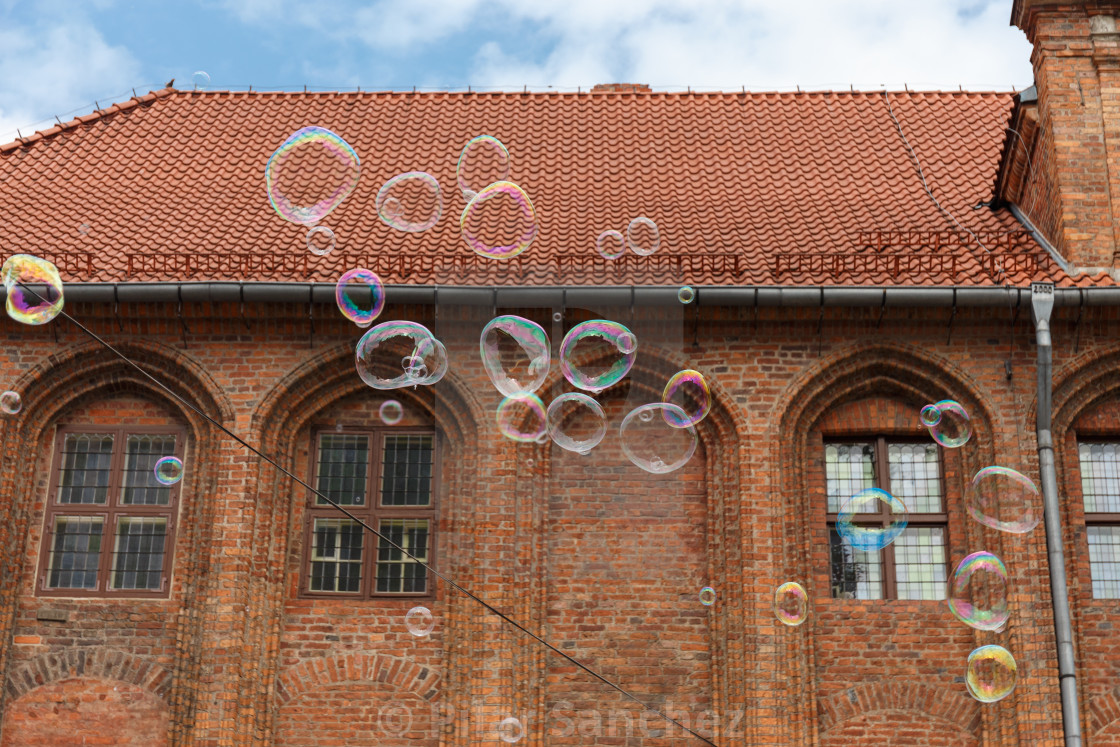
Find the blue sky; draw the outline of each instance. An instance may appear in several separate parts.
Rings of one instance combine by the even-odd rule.
[[[111,0],[0,0],[0,142],[47,125],[46,120],[92,111],[95,99],[103,104],[160,86],[173,77],[179,87],[189,87],[194,70],[207,71],[213,88],[368,88],[373,89],[548,88],[572,89],[617,81],[643,82],[662,89],[757,89],[880,87],[1007,89],[1031,84],[1030,47],[1021,32],[1008,25],[1011,0],[799,0],[498,0],[218,0],[130,2]]]

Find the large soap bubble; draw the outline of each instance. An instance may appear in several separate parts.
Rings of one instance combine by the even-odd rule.
[[[391,227],[406,232],[422,232],[436,225],[442,215],[443,199],[437,179],[426,172],[413,171],[397,175],[385,182],[376,195],[375,206],[380,219]]]
[[[561,370],[566,379],[574,386],[585,391],[599,392],[615,384],[628,374],[635,361],[637,344],[633,333],[622,324],[605,320],[591,320],[577,325],[571,329],[563,339],[559,352]]]
[[[62,310],[64,303],[62,282],[57,268],[46,260],[26,254],[14,254],[7,259],[0,270],[7,293],[6,309],[13,320],[30,325],[42,325],[54,319]]]
[[[169,486],[177,483],[182,479],[184,472],[184,466],[182,461],[178,458],[174,456],[166,456],[158,460],[155,464],[153,470],[155,478],[162,485]]]
[[[607,432],[607,420],[605,412],[600,404],[587,395],[580,393],[567,393],[558,396],[550,403],[546,415],[548,433],[554,443],[566,450],[582,454],[586,454],[601,442]]]
[[[507,148],[496,138],[489,135],[481,135],[470,140],[462,149],[456,168],[457,182],[464,195],[469,200],[484,188],[494,183],[507,180],[510,170],[510,158]]]
[[[703,375],[696,370],[686,369],[675,374],[670,378],[663,391],[662,401],[676,404],[689,414],[684,421],[674,421],[670,413],[666,413],[670,423],[676,427],[695,425],[704,419],[710,411],[712,404],[710,389]]]
[[[537,442],[547,432],[546,411],[542,400],[536,395],[532,393],[504,398],[495,413],[499,431],[508,439],[521,443]]]
[[[497,389],[506,397],[535,392],[544,382],[550,369],[550,341],[543,328],[534,322],[519,316],[506,315],[494,318],[484,327],[480,339],[480,355],[487,373]]]
[[[278,215],[287,220],[306,225],[317,223],[339,205],[356,187],[360,174],[360,160],[351,146],[340,135],[321,127],[306,127],[291,135],[271,156],[266,166],[266,186],[270,202]]]
[[[626,242],[622,233],[616,230],[608,230],[603,232],[597,237],[596,244],[596,250],[605,259],[613,260],[620,257],[625,253],[626,247]]]
[[[646,256],[654,253],[660,248],[660,237],[659,230],[655,222],[644,216],[633,219],[627,227],[627,244],[631,251],[638,255]]]
[[[793,627],[798,626],[805,622],[808,616],[808,597],[806,591],[799,583],[791,581],[781,584],[775,591],[773,607],[777,619],[785,625]]]
[[[837,518],[836,531],[853,549],[863,551],[875,551],[883,549],[895,540],[905,529],[908,523],[908,510],[901,500],[886,491],[876,488],[868,488],[849,498],[841,507]],[[874,525],[861,524],[859,519],[860,515],[869,515],[882,516],[884,513],[890,517],[890,523],[884,524],[879,518]]]
[[[382,311],[385,304],[384,286],[376,273],[364,268],[356,268],[343,273],[337,282],[335,292],[336,302],[343,316],[362,328],[369,327]]]
[[[522,188],[512,182],[500,181],[483,188],[468,203],[460,218],[460,228],[463,236],[472,250],[482,256],[499,260],[511,259],[525,251],[537,235],[538,229],[537,217],[531,201]]]
[[[984,703],[991,703],[999,701],[1011,694],[1017,684],[1017,665],[1015,659],[1007,649],[997,645],[985,645],[976,649],[969,655],[966,670],[966,684],[971,695],[977,700]]]
[[[385,390],[411,386],[430,385],[440,381],[447,372],[448,364],[446,348],[427,328],[420,324],[406,321],[390,321],[377,325],[364,334],[356,346],[356,365],[359,375],[366,384],[376,389]]]
[[[1001,531],[1018,534],[1029,532],[1038,525],[1042,517],[1042,509],[1039,491],[1033,482],[1028,477],[1013,469],[999,466],[991,466],[978,471],[970,484],[966,504],[967,511],[978,522]]]
[[[688,415],[678,406],[670,403],[658,402],[637,407],[625,416],[620,428],[620,440],[623,451],[633,464],[644,470],[656,474],[662,474],[677,470],[689,461],[697,449],[698,439],[694,426],[677,427],[670,425],[669,421],[684,422]]]
[[[943,400],[931,406],[936,409],[938,417],[936,422],[927,426],[931,436],[941,446],[947,448],[957,448],[964,445],[971,438],[972,432],[970,418],[966,409],[956,401],[950,400]],[[932,420],[933,414],[927,411],[928,406],[922,410],[922,421],[927,423]]]
[[[980,551],[966,556],[958,565],[948,585],[947,602],[950,609],[961,622],[978,630],[997,631],[1003,628],[1010,615],[1008,604],[1008,574],[1004,564],[1000,558],[990,552]]]

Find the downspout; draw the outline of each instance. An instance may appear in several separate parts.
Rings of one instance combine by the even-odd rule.
[[[1054,285],[1045,283],[1034,283],[1031,287],[1031,307],[1035,324],[1038,351],[1037,366],[1037,442],[1044,509],[1044,516],[1057,651],[1064,738],[1066,747],[1081,747],[1080,720],[1070,608],[1069,604],[1053,440],[1051,429],[1052,367],[1052,347],[1049,323],[1054,303]]]

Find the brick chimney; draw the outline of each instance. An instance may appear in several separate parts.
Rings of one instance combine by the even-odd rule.
[[[1038,102],[1022,96],[1013,126],[1022,133],[1037,127],[1038,140],[1032,152],[1033,181],[1032,200],[1023,197],[1020,207],[1032,201],[1035,209],[1025,211],[1069,262],[1084,273],[1117,267],[1120,223],[1120,0],[1014,0],[1010,22],[1024,31],[1034,48],[1032,58]],[[1016,150],[1014,140],[1008,139],[1007,151]],[[1034,112],[1023,113],[1024,108],[1037,107]]]

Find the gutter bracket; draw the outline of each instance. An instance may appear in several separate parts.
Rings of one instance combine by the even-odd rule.
[[[948,321],[947,332],[946,345],[950,345],[954,320],[957,313],[957,288],[954,286],[952,297],[953,297],[951,314]]]
[[[314,285],[309,283],[309,293],[307,306],[308,318],[310,327],[309,330],[309,349],[313,349],[315,329],[313,310],[313,299]]]
[[[181,331],[181,337],[184,349],[188,349],[187,334],[189,333],[189,329],[184,319],[183,314],[182,287],[181,282],[177,287],[177,294],[178,298],[177,309],[177,317],[180,323]]]
[[[123,325],[120,317],[119,308],[119,286],[114,283],[113,290],[114,301],[113,310],[114,317],[117,323],[119,333],[123,333]]]

